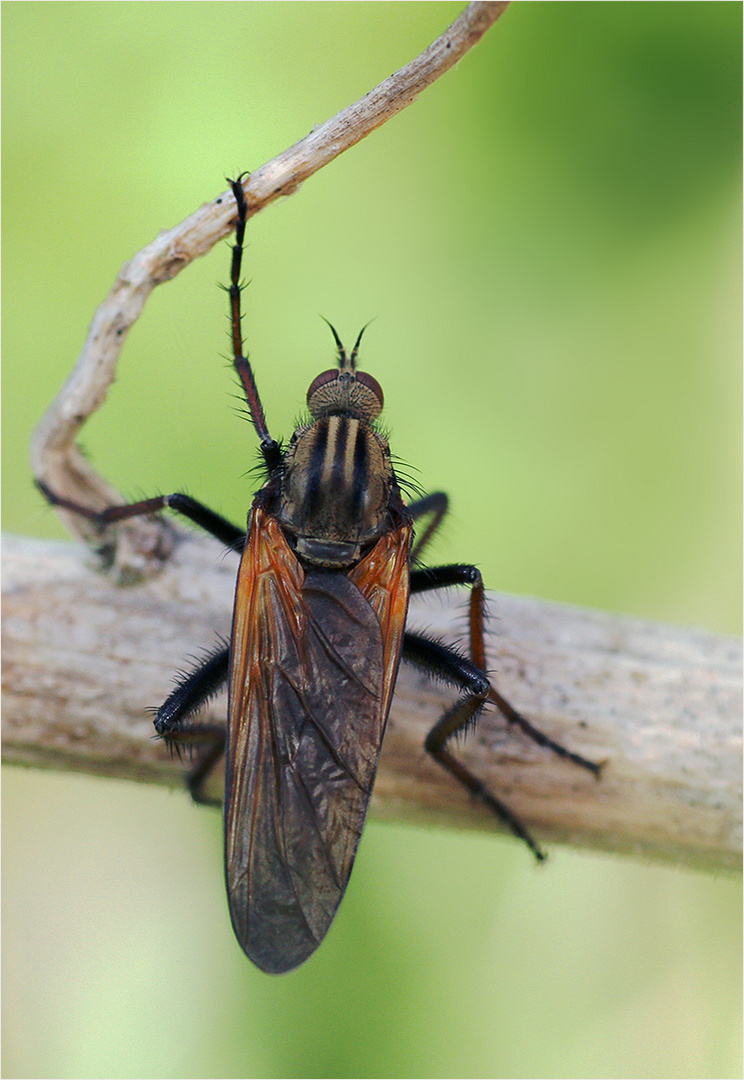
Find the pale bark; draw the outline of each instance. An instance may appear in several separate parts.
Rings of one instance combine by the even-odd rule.
[[[600,779],[538,747],[492,712],[485,713],[476,731],[457,744],[456,752],[525,822],[545,846],[558,842],[712,869],[737,869],[741,856],[741,652],[739,641],[705,632],[492,593],[488,665],[501,692],[546,733],[586,757],[605,763]],[[162,574],[144,584],[123,589],[86,565],[83,548],[52,542],[5,538],[3,553],[3,758],[8,763],[66,769],[173,785],[182,783],[183,767],[153,735],[151,710],[168,695],[176,671],[228,633],[236,564],[213,540],[191,537],[179,545]],[[455,694],[402,665],[371,811],[389,818],[491,830],[502,827],[487,810],[473,801],[423,750],[424,736]],[[465,595],[448,589],[441,604],[433,597],[413,602],[411,623],[449,641],[463,637]],[[224,698],[207,708],[206,719],[224,721]]]

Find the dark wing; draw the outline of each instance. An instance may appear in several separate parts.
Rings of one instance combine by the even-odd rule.
[[[262,970],[279,973],[302,964],[324,937],[346,888],[367,809],[400,654],[405,610],[394,643],[383,639],[391,633],[390,597],[395,594],[395,611],[407,603],[407,535],[402,557],[386,560],[387,577],[394,568],[397,587],[375,587],[382,565],[379,559],[357,585],[340,572],[303,572],[274,518],[255,507],[238,576],[232,643],[226,774],[225,852],[228,895],[234,930],[246,953]]]

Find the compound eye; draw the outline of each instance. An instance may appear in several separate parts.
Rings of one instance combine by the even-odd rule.
[[[311,401],[314,395],[324,387],[338,379],[339,368],[324,371],[314,379],[309,388],[307,394],[307,402],[308,406],[313,412]],[[328,396],[328,390],[321,395],[323,399]]]
[[[307,403],[312,416],[316,419],[329,414],[346,412],[370,423],[381,413],[383,402],[383,396],[381,388],[375,379],[365,373],[353,371],[347,368],[325,371],[317,376],[308,390]]]
[[[356,379],[359,384],[367,388],[374,396],[377,399],[378,405],[375,415],[377,415],[381,412],[384,405],[384,397],[382,389],[377,380],[372,376],[365,372],[356,371]]]

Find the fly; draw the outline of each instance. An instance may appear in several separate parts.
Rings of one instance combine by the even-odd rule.
[[[425,742],[426,750],[542,859],[544,855],[520,820],[449,751],[449,739],[473,726],[488,701],[541,745],[598,775],[600,767],[554,742],[518,713],[487,680],[484,641],[484,587],[479,569],[464,563],[421,569],[417,560],[447,511],[447,495],[437,492],[406,506],[393,467],[388,443],[376,424],[384,403],[379,382],[356,366],[363,330],[348,355],[336,332],[337,367],[318,375],[307,390],[308,422],[298,427],[285,449],[270,436],[251,366],[242,349],[240,274],[248,209],[241,178],[230,182],[237,206],[236,239],[232,254],[230,296],[233,360],[259,441],[267,479],[253,499],[246,532],[183,493],[162,496],[97,512],[59,497],[39,483],[48,502],[87,517],[102,529],[125,519],[171,508],[240,553],[230,647],[222,645],[180,680],[155,717],[156,733],[175,747],[190,745],[201,750],[187,780],[194,800],[208,803],[204,782],[225,753],[224,835],[226,884],[232,925],[246,955],[265,973],[289,972],[305,961],[324,939],[347,887],[368,806],[401,658],[451,684],[461,695],[433,726]],[[469,655],[405,629],[409,596],[454,585],[469,586]],[[228,682],[228,727],[191,722],[191,716]],[[427,522],[416,540],[414,523]]]

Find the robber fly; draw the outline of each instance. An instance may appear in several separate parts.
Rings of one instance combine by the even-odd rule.
[[[205,781],[224,751],[226,772],[224,815],[226,883],[232,924],[243,950],[260,969],[274,974],[289,971],[305,961],[323,940],[345,891],[365,819],[401,657],[453,685],[461,695],[431,729],[424,746],[431,756],[495,813],[541,860],[542,852],[520,821],[448,749],[449,738],[472,725],[487,701],[540,744],[598,774],[599,766],[558,745],[531,725],[492,687],[485,673],[484,586],[478,569],[463,564],[411,569],[447,510],[447,497],[439,492],[405,506],[386,439],[375,424],[384,404],[379,382],[356,367],[362,332],[348,355],[333,327],[339,366],[316,377],[307,392],[308,421],[297,429],[285,450],[269,433],[251,366],[242,349],[240,273],[248,209],[241,178],[230,182],[237,206],[236,239],[232,254],[230,296],[233,360],[259,440],[267,479],[254,498],[246,533],[185,494],[173,494],[96,512],[59,497],[40,483],[49,502],[87,517],[103,529],[124,519],[171,508],[242,554],[237,580],[230,648],[221,646],[180,680],[155,717],[156,732],[171,744],[202,747],[188,781],[194,799],[206,802]],[[405,629],[409,595],[455,585],[469,586],[470,656]],[[190,717],[227,681],[229,687],[227,728],[189,722]],[[429,521],[414,543],[415,521]]]

